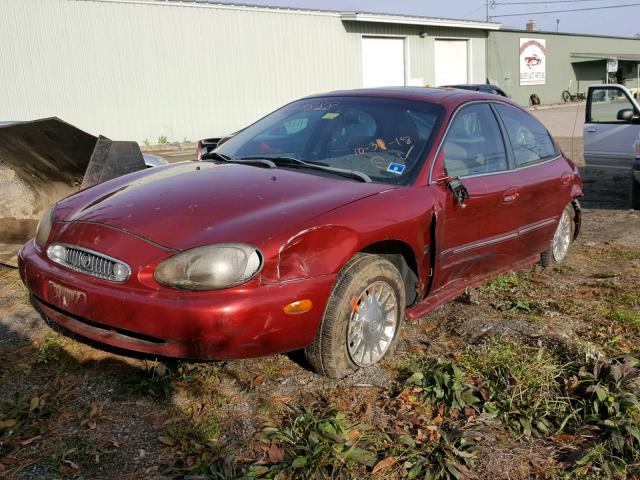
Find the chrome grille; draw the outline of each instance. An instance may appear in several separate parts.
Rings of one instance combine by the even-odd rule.
[[[123,262],[103,254],[81,247],[71,245],[59,244],[51,244],[47,250],[47,256],[53,261],[57,263],[73,270],[107,280],[117,282],[124,282],[129,278],[131,271],[130,267]]]

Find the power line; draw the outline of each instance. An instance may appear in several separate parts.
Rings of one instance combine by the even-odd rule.
[[[485,8],[485,4],[484,2],[481,6],[473,10],[465,15],[461,17],[462,19],[466,18],[471,15],[484,8]]]
[[[569,3],[576,3],[591,2],[595,1],[600,2],[604,0],[546,0],[542,1],[518,2],[494,2],[493,5],[520,5],[543,4],[548,4]]]
[[[633,3],[629,4],[610,6],[593,7],[572,9],[558,10],[543,11],[514,14],[494,15],[490,17],[492,18],[510,17],[523,16],[540,15],[542,14],[559,13],[600,10],[630,7],[636,6],[640,6],[640,3]]]

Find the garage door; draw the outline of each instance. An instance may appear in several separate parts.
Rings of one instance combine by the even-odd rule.
[[[366,88],[370,87],[391,86],[405,86],[404,38],[362,37],[363,85]]]
[[[435,78],[436,86],[468,83],[468,40],[435,40]]]

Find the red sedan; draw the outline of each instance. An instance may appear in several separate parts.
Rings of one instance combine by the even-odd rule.
[[[235,359],[303,349],[317,372],[338,378],[378,362],[394,348],[404,318],[415,319],[489,278],[539,262],[547,265],[564,261],[581,225],[578,199],[582,194],[582,181],[576,168],[537,120],[511,101],[491,95],[448,89],[397,88],[336,92],[295,101],[254,123],[196,162],[182,162],[124,176],[77,193],[54,205],[41,219],[36,238],[25,245],[19,256],[21,276],[42,315],[68,332],[107,345],[162,356],[198,359]]]

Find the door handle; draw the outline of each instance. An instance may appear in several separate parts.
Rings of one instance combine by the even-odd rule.
[[[597,131],[597,129],[592,127],[593,128],[590,128],[586,129],[586,132],[591,133],[596,133]]]
[[[518,188],[514,188],[507,190],[503,195],[503,203],[508,204],[515,202],[518,198],[520,194],[520,189]]]
[[[561,185],[566,186],[570,183],[572,178],[572,174],[568,172],[564,172],[561,176],[560,181],[561,181]]]

